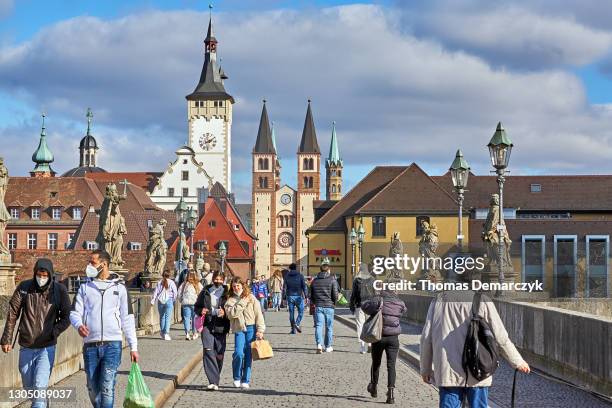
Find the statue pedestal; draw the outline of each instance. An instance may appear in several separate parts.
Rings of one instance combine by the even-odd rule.
[[[149,282],[150,285],[149,288],[152,292],[156,286],[162,279],[162,277],[158,275],[146,275],[141,278],[143,282],[144,283]]]
[[[14,263],[2,263],[0,266],[0,295],[11,295],[14,291],[16,286],[15,281],[16,272],[21,269],[22,265]]]
[[[129,274],[129,270],[125,268],[118,268],[117,267],[110,269],[110,271],[111,275],[113,273],[118,274],[123,280],[127,285],[127,279]]]

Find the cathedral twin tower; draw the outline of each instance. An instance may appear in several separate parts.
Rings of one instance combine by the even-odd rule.
[[[277,269],[287,268],[289,264],[296,263],[302,273],[307,273],[308,246],[306,230],[312,226],[315,220],[315,206],[320,202],[321,154],[317,139],[311,107],[311,101],[309,100],[303,131],[297,154],[297,190],[281,183],[280,173],[281,167],[277,152],[274,129],[270,127],[266,103],[264,100],[256,142],[252,154],[252,229],[258,239],[255,264],[257,275],[270,275]],[[326,186],[326,199],[336,201],[342,197],[342,172],[343,164],[340,158],[334,123],[329,155],[326,164],[327,181]]]

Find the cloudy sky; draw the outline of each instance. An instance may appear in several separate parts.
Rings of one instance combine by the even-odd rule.
[[[266,98],[271,119],[275,121],[284,182],[295,183],[295,155],[300,137],[308,98],[312,99],[319,144],[327,155],[332,121],[336,122],[347,187],[354,185],[375,165],[418,163],[432,174],[443,174],[451,163],[457,148],[461,148],[476,174],[486,174],[490,168],[486,146],[499,120],[503,123],[515,145],[510,167],[513,174],[612,173],[612,7],[612,3],[595,0],[518,0],[510,2],[479,0],[379,1],[374,2],[229,0],[215,2],[213,18],[223,67],[229,77],[225,88],[236,98],[233,127],[233,184],[240,201],[250,200],[250,152],[255,141],[262,98]],[[201,68],[208,11],[206,2],[182,0],[134,1],[64,1],[0,0],[0,155],[5,157],[12,175],[25,175],[32,169],[31,155],[38,143],[41,110],[47,112],[48,141],[55,156],[54,169],[60,173],[78,164],[77,145],[86,128],[85,112],[88,106],[94,110],[94,134],[102,148],[98,163],[109,171],[162,171],[187,136],[185,96],[195,88]]]

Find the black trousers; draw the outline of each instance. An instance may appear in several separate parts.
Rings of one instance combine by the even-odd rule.
[[[371,378],[371,383],[378,384],[379,374],[383,352],[386,352],[388,380],[388,388],[395,388],[396,372],[396,362],[399,350],[399,342],[398,335],[393,336],[383,336],[381,340],[372,344],[371,353],[372,357]]]
[[[226,347],[226,342],[227,334],[217,333],[213,333],[206,327],[204,327],[202,333],[202,341],[204,349],[203,362],[205,373],[210,384],[214,384],[219,385],[221,371],[223,366],[224,355]]]

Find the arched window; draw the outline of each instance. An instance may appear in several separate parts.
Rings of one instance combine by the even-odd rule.
[[[336,193],[336,185],[334,184],[332,184],[332,189],[331,187],[332,193]]]
[[[339,183],[337,187],[337,192],[340,193],[341,193],[341,186]]]
[[[340,177],[341,177],[341,170],[338,170],[337,172],[337,176]]]
[[[308,188],[308,177],[304,177],[304,188]]]
[[[314,160],[315,159],[311,158],[309,160],[309,170],[314,170]]]
[[[262,177],[259,177],[259,188],[264,188],[264,184],[263,179]]]
[[[264,188],[268,188],[268,179],[266,176],[264,179]]]
[[[336,176],[336,170],[331,170],[331,176]]]
[[[261,170],[263,169],[263,160],[264,159],[260,158],[258,160],[258,169]]]
[[[270,159],[266,158],[264,160],[264,169],[267,170],[269,169],[269,160]]]

